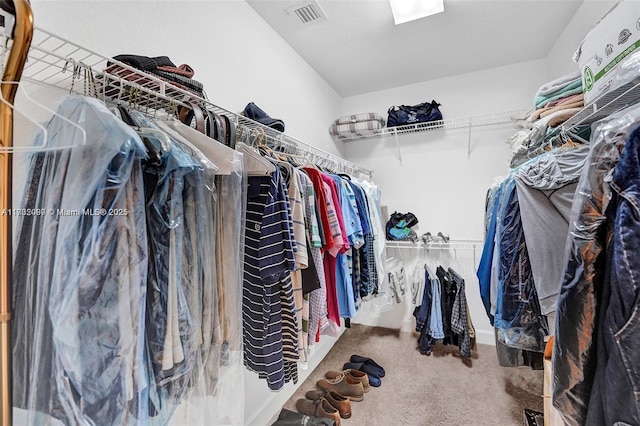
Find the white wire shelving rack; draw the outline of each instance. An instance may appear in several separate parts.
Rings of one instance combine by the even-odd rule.
[[[565,130],[571,130],[580,125],[593,123],[625,109],[630,106],[638,104],[640,100],[640,76],[630,82],[609,92],[603,94],[566,121],[561,127]]]
[[[485,241],[468,239],[469,240],[451,240],[447,242],[430,242],[426,243],[422,241],[415,242],[409,241],[386,241],[386,247],[392,249],[442,249],[444,250],[453,248],[460,249],[474,250],[483,246],[484,242]]]
[[[468,129],[467,155],[469,158],[471,151],[471,130],[478,127],[504,125],[512,123],[526,111],[524,110],[514,110],[509,111],[441,120],[423,123],[417,123],[393,127],[385,127],[381,129],[373,130],[361,130],[356,133],[347,135],[333,135],[334,140],[346,142],[351,142],[373,138],[380,138],[394,136],[395,140],[399,159],[402,163],[402,158],[398,136],[409,134],[413,134],[431,131],[461,129]]]
[[[176,114],[179,107],[187,107],[191,104],[196,104],[220,115],[225,115],[239,126],[264,132],[265,139],[271,144],[288,152],[306,157],[310,161],[338,172],[351,173],[360,173],[371,177],[373,172],[338,156],[228,110],[171,83],[95,52],[45,30],[36,28],[26,64],[23,73],[22,82],[42,84],[65,90],[69,92],[105,99],[109,98],[149,113],[163,111]],[[4,43],[0,49],[8,51],[10,43]]]
[[[428,242],[426,243],[421,240],[416,242],[408,241],[386,241],[386,248],[391,251],[395,250],[417,252],[435,250],[443,251],[448,250],[453,250],[455,253],[457,250],[466,251],[471,251],[473,254],[473,264],[475,265],[479,254],[480,254],[484,244],[484,241],[471,239],[461,239],[459,240],[450,240],[447,242]]]

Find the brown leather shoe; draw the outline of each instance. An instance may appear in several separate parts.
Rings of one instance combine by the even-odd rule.
[[[318,400],[324,398],[335,408],[339,411],[341,418],[346,419],[351,418],[351,403],[349,399],[340,395],[335,392],[331,391],[319,390],[311,390],[306,393],[306,398],[313,400]]]
[[[307,399],[299,399],[296,403],[296,409],[301,414],[322,418],[327,418],[335,421],[336,426],[340,426],[341,420],[339,413],[326,399],[322,398],[314,401]]]
[[[333,379],[344,373],[352,378],[357,380],[361,382],[363,386],[363,389],[365,393],[369,391],[370,387],[369,379],[367,374],[358,370],[351,369],[347,369],[342,372],[338,371],[329,371],[324,375],[328,379]]]
[[[341,396],[345,397],[352,401],[362,401],[364,397],[364,389],[361,382],[348,375],[340,373],[340,375],[333,379],[326,380],[322,379],[317,382],[318,386],[323,389],[333,391],[337,393]]]

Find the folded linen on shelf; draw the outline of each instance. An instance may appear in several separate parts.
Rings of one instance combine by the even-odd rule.
[[[567,97],[571,95],[579,94],[583,92],[581,79],[578,79],[561,89],[548,95],[538,96],[534,97],[534,101],[536,108],[540,108],[545,106],[551,102]]]
[[[361,132],[372,131],[382,129],[386,123],[385,119],[380,115],[376,113],[362,113],[343,116],[334,121],[329,128],[329,134],[334,136],[351,135],[357,135]]]
[[[576,80],[582,79],[579,70],[562,76],[542,85],[538,90],[535,95],[536,99],[538,97],[547,96],[551,94],[561,90]]]

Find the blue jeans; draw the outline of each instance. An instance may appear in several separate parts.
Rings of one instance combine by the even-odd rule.
[[[477,275],[480,287],[480,292],[483,303],[491,324],[493,325],[494,321],[494,317],[491,313],[491,268],[493,260],[496,233],[497,217],[503,185],[501,183],[490,195],[486,211],[487,219],[487,226],[485,240],[482,254],[478,268]]]

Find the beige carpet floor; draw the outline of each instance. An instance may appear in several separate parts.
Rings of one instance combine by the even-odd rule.
[[[458,356],[456,347],[438,345],[430,356],[422,356],[416,348],[416,335],[395,330],[359,325],[355,325],[345,332],[325,358],[283,407],[295,411],[296,400],[303,397],[308,390],[316,388],[316,382],[329,370],[341,370],[344,363],[354,354],[371,357],[386,369],[386,375],[382,380],[382,386],[369,390],[362,402],[352,402],[352,418],[341,421],[344,426],[409,425],[413,426],[442,425],[500,425],[523,425],[523,409],[543,410],[543,371],[532,371],[529,367],[505,368],[498,365],[494,346],[478,345],[478,350],[469,361]]]

